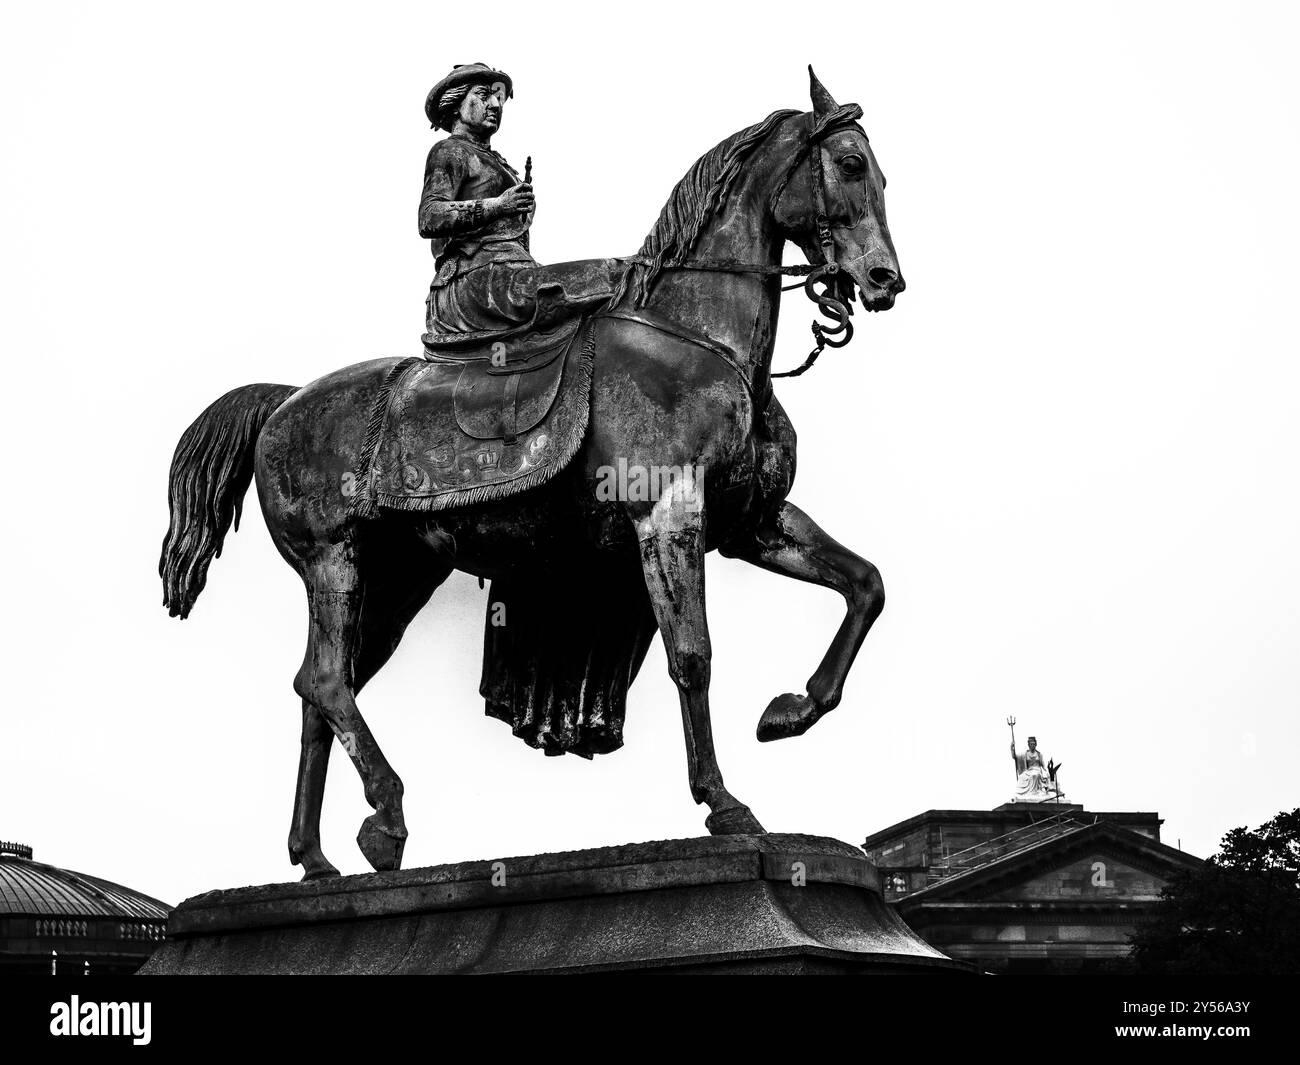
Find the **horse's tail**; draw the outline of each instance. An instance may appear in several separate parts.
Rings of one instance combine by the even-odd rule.
[[[174,454],[169,477],[170,526],[163,543],[159,569],[164,588],[163,604],[172,616],[187,617],[204,586],[210,561],[220,555],[224,538],[231,525],[238,529],[243,499],[253,476],[255,445],[260,432],[272,413],[299,389],[294,386],[261,383],[233,389],[211,404],[183,433]]]

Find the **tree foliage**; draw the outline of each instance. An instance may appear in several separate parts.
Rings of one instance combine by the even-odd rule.
[[[1236,827],[1224,836],[1220,852],[1195,870],[1177,874],[1166,884],[1157,917],[1132,937],[1135,961],[1140,972],[1215,975],[1300,974],[1300,808],[1280,814],[1254,831]]]

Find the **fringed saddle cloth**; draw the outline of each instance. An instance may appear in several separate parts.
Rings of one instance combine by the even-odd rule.
[[[545,482],[562,470],[581,446],[588,423],[594,339],[591,320],[571,318],[549,329],[535,325],[487,338],[473,336],[436,346],[426,344],[426,355],[395,364],[380,392],[372,411],[357,471],[357,491],[351,505],[356,516],[373,516],[381,508],[425,512],[449,509],[504,498]]]

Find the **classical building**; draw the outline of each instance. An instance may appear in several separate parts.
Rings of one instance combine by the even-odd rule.
[[[137,971],[164,938],[169,907],[160,901],[106,880],[33,861],[31,846],[0,841],[0,974],[128,974]]]
[[[1197,867],[1201,860],[1160,842],[1161,818],[1155,813],[1125,812],[1093,813],[1074,803],[1011,802],[991,810],[931,810],[868,836],[862,847],[881,872],[887,899],[919,936],[954,959],[966,960],[994,973],[1075,973],[1122,972],[1128,967],[1129,937],[1158,904],[1162,888],[1173,872]]]

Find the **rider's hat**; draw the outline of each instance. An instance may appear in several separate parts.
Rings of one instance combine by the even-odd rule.
[[[439,126],[438,108],[444,94],[451,89],[470,84],[503,82],[506,90],[506,99],[513,96],[512,79],[505,73],[494,69],[483,63],[473,63],[454,66],[452,71],[431,89],[426,99],[425,112],[433,127]]]

